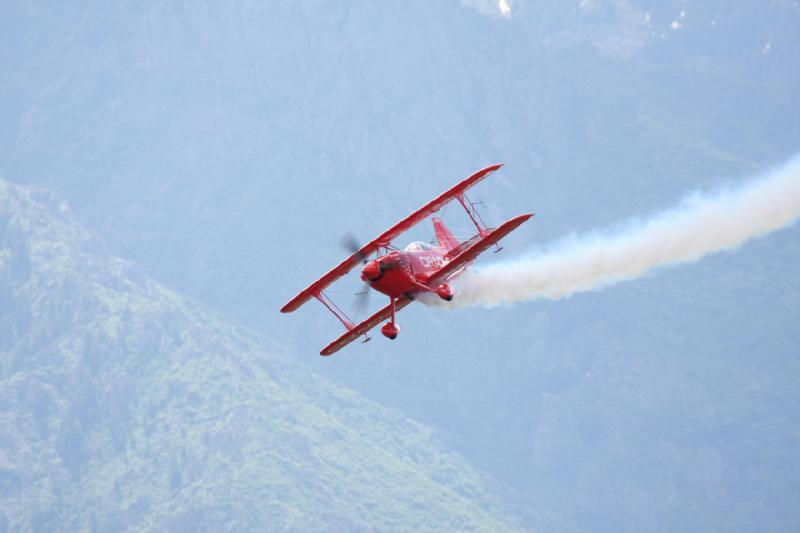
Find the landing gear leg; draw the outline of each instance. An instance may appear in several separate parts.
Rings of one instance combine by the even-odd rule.
[[[381,331],[383,335],[390,339],[394,340],[397,336],[399,332],[399,328],[395,322],[395,305],[396,301],[394,297],[390,297],[390,311],[391,309],[390,321],[382,326]]]

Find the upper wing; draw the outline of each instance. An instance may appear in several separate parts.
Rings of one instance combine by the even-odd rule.
[[[523,214],[509,220],[476,241],[470,246],[457,255],[453,259],[440,269],[432,274],[428,279],[429,282],[446,280],[449,276],[465,266],[488,248],[529,219],[535,215],[532,214]]]
[[[361,323],[355,326],[340,337],[332,342],[319,353],[325,356],[331,355],[374,327],[379,323],[388,318],[391,314],[391,303]],[[398,299],[395,303],[395,312],[397,312],[409,304],[412,300],[404,297]]]
[[[468,189],[501,167],[503,164],[496,164],[485,168],[473,174],[391,227],[375,239],[365,245],[360,249],[298,294],[281,308],[281,312],[287,313],[295,310],[328,286],[360,264],[363,257],[368,256],[377,250],[388,245],[393,239],[437,211],[458,195],[463,193]]]
[[[458,195],[463,193],[471,187],[495,171],[502,167],[502,164],[496,164],[485,168],[475,173],[443,193],[414,212],[390,228],[366,246],[374,245],[376,249],[388,243],[395,237],[406,231],[418,223],[439,210],[446,204]]]

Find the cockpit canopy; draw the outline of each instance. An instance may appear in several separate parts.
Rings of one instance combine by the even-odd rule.
[[[411,243],[405,247],[404,251],[411,252],[417,252],[436,249],[434,245],[419,241],[416,241]]]

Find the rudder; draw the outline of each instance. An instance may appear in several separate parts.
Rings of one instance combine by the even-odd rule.
[[[449,252],[451,250],[455,248],[460,244],[458,241],[450,231],[439,218],[435,217],[432,219],[435,231],[440,247]]]

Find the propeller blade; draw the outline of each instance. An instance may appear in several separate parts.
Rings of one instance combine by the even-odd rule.
[[[368,256],[359,252],[362,246],[352,233],[346,233],[340,241],[341,246],[352,255],[353,254],[357,254],[362,263],[366,264],[369,260]],[[371,290],[369,283],[364,283],[361,291],[355,293],[355,298],[354,307],[358,313],[362,313],[368,306]]]
[[[361,291],[354,294],[356,297],[355,301],[354,306],[357,312],[362,313],[365,311],[368,305],[370,297],[371,289],[369,285],[365,283]]]
[[[359,252],[362,246],[352,233],[346,233],[340,241],[341,246],[346,250],[352,255],[357,253],[362,263],[366,264],[368,260],[368,256]]]

